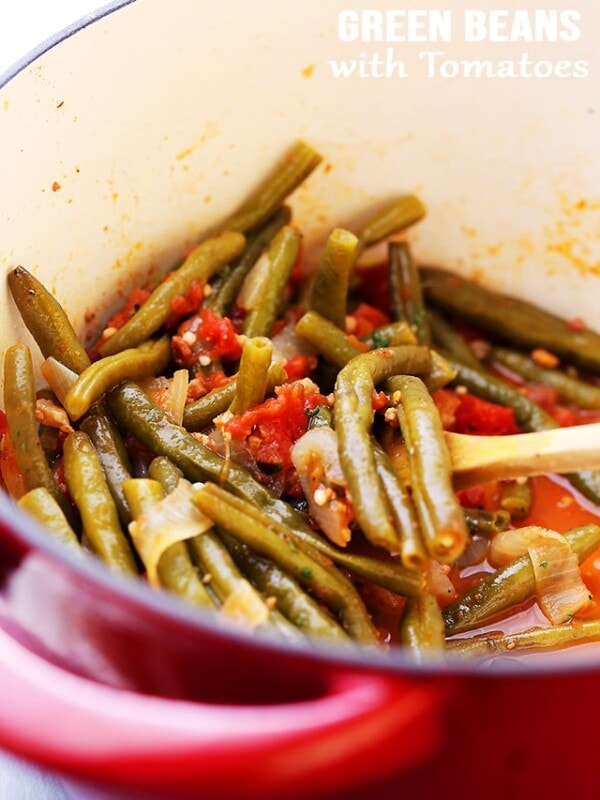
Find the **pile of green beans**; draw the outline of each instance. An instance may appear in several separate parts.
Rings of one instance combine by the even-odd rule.
[[[348,320],[363,300],[356,288],[367,280],[355,266],[365,250],[407,229],[422,218],[426,209],[414,195],[401,195],[358,226],[332,229],[311,272],[302,261],[302,237],[286,199],[321,163],[321,155],[304,142],[296,142],[281,163],[225,221],[200,240],[178,267],[148,291],[148,297],[121,326],[110,323],[89,353],[56,298],[22,266],[7,276],[11,295],[44,360],[41,371],[49,384],[38,401],[31,351],[23,343],[7,348],[4,363],[4,403],[7,430],[2,451],[3,478],[14,456],[13,492],[20,508],[37,518],[74,559],[91,554],[124,579],[143,578],[206,614],[226,617],[239,602],[247,603],[245,624],[293,644],[326,642],[343,647],[380,645],[385,634],[422,663],[452,653],[462,657],[523,649],[545,649],[600,639],[600,620],[587,620],[513,634],[455,639],[513,613],[536,599],[536,574],[528,554],[485,576],[458,597],[451,587],[457,571],[476,562],[495,535],[527,520],[533,506],[534,484],[525,478],[501,483],[496,509],[462,508],[452,484],[452,463],[436,398],[436,390],[451,387],[511,408],[522,431],[548,430],[559,425],[550,414],[497,374],[506,369],[519,381],[551,388],[564,404],[600,410],[600,388],[577,374],[576,369],[600,371],[600,337],[588,330],[571,331],[565,322],[533,305],[500,295],[439,268],[419,268],[407,239],[388,241],[389,320],[363,334]],[[317,405],[305,406],[303,424],[315,443],[304,466],[290,454],[302,481],[284,493],[278,475],[284,465],[258,462],[250,445],[235,439],[231,421],[254,420],[248,438],[275,436],[270,425],[287,402],[284,387],[297,356],[310,376],[297,384]],[[237,341],[233,358],[195,356],[205,309],[230,326]],[[600,526],[589,524],[563,533],[580,564],[600,547]],[[600,474],[588,471],[566,476],[579,491],[600,505]],[[352,541],[344,548],[327,537],[327,516],[341,512]],[[490,340],[477,350],[461,336],[455,322],[475,323]],[[171,378],[180,389],[183,365],[190,382],[186,407],[173,412]],[[153,560],[141,531],[160,538],[163,525],[171,526]],[[183,299],[199,295],[197,308],[178,315]],[[394,622],[379,623],[385,602],[393,609]],[[538,364],[531,348],[548,350],[547,364]],[[285,420],[293,448],[301,435]],[[40,421],[61,430],[40,436]],[[174,499],[180,526],[169,518]],[[250,621],[258,607],[260,622]]]

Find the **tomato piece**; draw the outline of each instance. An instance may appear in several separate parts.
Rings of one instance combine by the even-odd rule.
[[[181,320],[185,317],[193,313],[197,312],[204,298],[205,283],[198,280],[193,280],[190,285],[188,292],[184,295],[178,295],[173,298],[171,302],[171,315],[165,324],[167,330],[174,330]]]
[[[349,319],[347,322],[346,333],[354,335],[358,337],[364,336],[370,333],[374,330],[389,322],[389,317],[377,308],[366,303],[360,303],[358,307],[348,315]]]
[[[242,346],[230,318],[219,316],[209,308],[203,308],[200,312],[185,320],[179,327],[176,335],[172,337],[172,347],[175,360],[180,366],[192,369],[200,365],[202,356],[233,361],[237,360],[241,357]]]
[[[275,396],[231,419],[224,426],[224,431],[229,434],[235,443],[245,445],[259,467],[266,472],[276,469],[287,492],[295,494],[299,488],[297,476],[290,457],[290,451],[295,441],[307,431],[309,419],[308,415],[316,406],[326,404],[326,398],[318,392],[308,388],[301,381],[276,387]]]
[[[301,355],[297,355],[288,360],[284,365],[285,370],[289,381],[291,382],[299,380],[310,376],[316,367],[318,362],[317,358],[313,356]]]
[[[456,432],[479,435],[505,435],[518,433],[519,429],[515,421],[513,409],[492,403],[468,393],[459,395],[460,403],[455,410],[455,421],[452,430]]]

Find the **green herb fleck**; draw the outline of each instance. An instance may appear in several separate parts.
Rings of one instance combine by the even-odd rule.
[[[312,579],[313,575],[313,570],[307,567],[303,567],[300,572],[302,578],[307,579]]]
[[[383,334],[380,331],[376,330],[372,333],[371,341],[372,343],[372,349],[380,348],[389,346],[390,342],[390,337]]]
[[[540,563],[540,567],[544,569],[546,569],[548,566],[548,561],[543,561]]]

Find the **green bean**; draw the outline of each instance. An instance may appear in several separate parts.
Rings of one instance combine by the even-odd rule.
[[[491,352],[491,361],[496,362],[523,378],[528,382],[550,387],[555,390],[562,400],[587,409],[600,409],[600,387],[596,386],[574,377],[558,369],[546,369],[537,365],[534,360],[523,353],[503,347],[494,347]]]
[[[475,508],[463,508],[464,517],[468,530],[472,533],[488,536],[507,529],[510,523],[510,515],[508,511],[502,509],[489,511]]]
[[[536,589],[534,571],[529,555],[523,555],[507,565],[484,577],[445,609],[443,613],[447,635],[453,635],[474,629],[496,618],[512,607],[525,603],[534,595]],[[592,524],[568,530],[564,535],[578,559],[580,564],[600,546],[600,527]]]
[[[183,477],[183,473],[171,460],[164,456],[158,456],[151,461],[149,468],[149,474],[151,478],[159,482],[163,488],[164,494],[169,494],[176,489],[179,482]]]
[[[415,333],[418,343],[428,345],[430,341],[430,335],[419,271],[412,256],[409,244],[405,241],[389,243],[388,250],[392,317],[397,320],[405,320]]]
[[[424,539],[425,545],[431,556],[443,563],[452,563],[460,556],[468,540],[468,534],[462,511],[452,487],[452,465],[449,451],[446,444],[439,414],[423,382],[418,378],[406,375],[392,377],[385,383],[396,408],[401,429],[408,453],[411,479],[411,491]],[[400,396],[396,399],[397,391]]]
[[[237,386],[237,379],[233,378],[229,383],[212,391],[185,407],[183,418],[183,426],[190,431],[200,431],[210,426],[216,417],[225,412],[229,408],[235,397]],[[275,387],[287,381],[287,375],[282,365],[275,363],[270,366],[267,375],[266,395],[271,394]]]
[[[373,449],[378,474],[385,492],[390,503],[392,513],[399,536],[400,544],[399,550],[402,563],[410,569],[426,569],[429,559],[424,544],[419,523],[413,503],[406,484],[395,472],[390,457],[376,444]]]
[[[237,297],[246,276],[280,229],[291,221],[291,210],[286,206],[282,206],[267,222],[264,226],[248,236],[246,246],[241,256],[229,267],[225,267],[226,273],[218,278],[212,293],[204,300],[204,306],[210,308],[217,314],[222,316],[226,314]]]
[[[435,596],[429,593],[425,593],[419,597],[408,601],[400,624],[399,639],[401,644],[408,649],[412,656],[419,661],[425,661],[438,655],[445,649],[444,624],[440,607]]]
[[[440,314],[432,308],[427,311],[429,324],[434,341],[442,350],[470,368],[477,369],[481,368],[481,363],[459,332]]]
[[[117,384],[126,379],[139,380],[161,373],[170,361],[171,353],[170,340],[168,336],[164,336],[157,340],[145,342],[136,348],[129,348],[113,355],[102,358],[92,364],[81,373],[64,398],[63,405],[72,420],[77,420],[89,410],[92,404]]]
[[[31,354],[27,345],[18,344],[6,349],[4,361],[4,402],[9,434],[18,467],[23,477],[24,485],[27,491],[41,487],[45,488],[55,500],[71,525],[77,525],[77,520],[73,508],[56,483],[40,441],[36,416],[36,401]]]
[[[589,330],[575,331],[570,329],[566,321],[530,303],[500,294],[468,281],[455,274],[435,268],[422,268],[422,276],[427,298],[433,303],[517,345],[529,348],[544,348],[580,366],[596,371],[600,370],[600,335]]]
[[[405,229],[422,219],[425,214],[425,208],[419,199],[413,195],[406,195],[396,199],[364,223],[356,232],[359,238],[361,250],[377,243],[388,237]]]
[[[275,173],[267,178],[249,197],[234,214],[225,220],[218,230],[230,230],[246,232],[266,222],[280,206],[289,194],[304,181],[322,160],[322,156],[306,143],[299,140],[286,155],[284,160]]]
[[[536,628],[520,632],[507,634],[491,633],[471,638],[466,638],[447,641],[446,646],[452,656],[484,656],[504,654],[509,655],[518,650],[527,649],[555,649],[578,643],[595,642],[600,640],[600,619],[578,621],[572,624],[565,624],[553,626],[546,628]]]
[[[136,347],[149,338],[164,325],[171,314],[171,304],[173,299],[179,295],[185,295],[194,280],[206,281],[225,264],[240,254],[246,242],[242,234],[231,231],[225,231],[218,236],[207,240],[198,245],[187,257],[182,265],[158,286],[135,314],[100,347],[99,351],[102,356],[108,356],[129,348]]]
[[[453,381],[457,377],[457,373],[452,364],[440,353],[436,350],[430,349],[431,361],[431,368],[428,374],[422,377],[429,392],[431,393],[446,386]]]
[[[302,235],[293,228],[286,226],[277,233],[272,240],[266,253],[261,257],[245,280],[251,283],[252,291],[244,306],[247,312],[243,325],[243,332],[247,337],[270,336],[283,298],[285,288],[298,256]]]
[[[77,536],[68,522],[62,510],[54,498],[45,487],[40,486],[27,492],[17,502],[20,507],[32,515],[48,529],[55,541],[66,547],[71,553],[79,556],[83,555]]]
[[[79,427],[88,435],[95,449],[104,473],[106,481],[116,506],[121,524],[126,528],[131,521],[131,513],[123,491],[123,483],[132,477],[130,460],[119,433],[114,424],[107,414],[99,413],[87,414]]]
[[[24,268],[20,266],[8,274],[8,282],[13,297],[25,324],[35,340],[45,359],[52,356],[74,372],[79,373],[89,365],[90,361],[85,350],[60,304],[40,282]]]
[[[373,419],[372,398],[375,386],[396,373],[427,373],[431,366],[431,358],[427,348],[410,345],[393,348],[383,348],[360,355],[350,361],[338,374],[335,389],[334,421],[337,433],[340,461],[353,501],[357,520],[367,539],[375,546],[383,547],[391,553],[399,549],[399,535],[392,521],[389,503],[378,475],[372,446],[371,429]]]
[[[349,339],[342,331],[331,322],[322,317],[314,311],[308,311],[300,319],[295,327],[295,333],[313,345],[319,354],[336,367],[342,368],[353,358],[361,354],[361,350],[354,344]]]
[[[524,431],[537,431],[553,429],[559,427],[555,419],[519,391],[481,369],[473,369],[452,358],[448,353],[442,353],[450,365],[456,372],[456,383],[464,385],[470,392],[498,404],[513,407],[516,421]],[[600,505],[600,472],[596,470],[583,470],[565,476],[574,487],[592,502]]]
[[[278,609],[296,626],[310,635],[338,641],[348,641],[347,635],[333,618],[328,614],[303,590],[298,582],[272,562],[256,555],[244,544],[228,535],[225,541],[229,550],[240,567],[264,595],[275,599]]]
[[[455,383],[466,387],[469,392],[497,404],[513,408],[515,419],[520,428],[526,431],[533,431],[546,430],[558,427],[558,423],[547,413],[516,389],[483,369],[480,364],[477,369],[467,365],[458,360],[449,353],[442,349],[441,353],[456,372]]]
[[[527,516],[530,512],[533,500],[533,487],[531,481],[527,479],[518,479],[509,481],[502,482],[500,492],[500,499],[499,504],[501,509],[508,511],[512,519],[520,520]]]
[[[355,263],[358,251],[358,238],[350,232],[336,227],[329,236],[315,273],[309,304],[310,309],[319,314],[343,331],[345,326],[346,309],[349,277]]]
[[[360,341],[364,342],[372,349],[383,347],[394,346],[409,344],[417,344],[417,339],[405,321],[401,320],[384,324],[366,335],[360,337]]]
[[[95,553],[113,570],[137,575],[137,569],[134,557],[128,542],[121,529],[115,504],[109,490],[97,455],[88,436],[79,430],[68,435],[64,443],[64,466],[66,483],[82,518],[85,535]]]
[[[348,590],[348,586],[333,573],[308,556],[290,538],[284,539],[272,531],[267,514],[262,523],[230,502],[228,492],[213,484],[207,484],[196,493],[194,500],[200,509],[216,523],[259,554],[271,559],[340,615],[341,622],[350,635],[363,642],[377,642],[378,636],[358,595]]]
[[[185,543],[180,541],[172,544],[161,554],[157,567],[157,573],[160,585],[190,603],[214,609],[215,604],[199,576],[196,568],[191,559]],[[124,484],[124,491],[132,510],[133,516],[137,520],[155,504],[164,498],[165,491],[161,483],[155,479],[131,479]]]
[[[162,409],[152,402],[136,383],[127,382],[117,387],[109,394],[109,405],[118,424],[129,431],[143,444],[156,454],[168,457],[192,482],[210,480],[222,483],[231,491],[269,514],[274,524],[280,522],[288,526],[299,540],[307,542],[330,559],[357,575],[398,594],[414,595],[423,591],[424,581],[417,571],[407,569],[396,563],[387,563],[377,559],[348,553],[337,548],[318,535],[298,512],[252,478],[248,471],[233,462],[227,463],[197,440],[183,428],[172,423]]]
[[[252,338],[248,338],[244,341],[238,374],[236,380],[236,389],[234,399],[229,410],[234,414],[240,414],[252,407],[263,402],[266,393],[268,381],[268,371],[270,366],[273,349],[272,343],[268,338],[259,336]]]

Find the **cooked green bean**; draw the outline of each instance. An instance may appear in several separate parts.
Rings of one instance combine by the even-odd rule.
[[[384,324],[366,335],[360,337],[360,340],[368,345],[370,349],[408,344],[417,344],[416,337],[404,320]]]
[[[113,570],[133,574],[138,572],[134,557],[129,544],[121,529],[116,507],[109,490],[98,457],[88,436],[79,430],[68,435],[64,443],[64,466],[66,483],[82,518],[85,536],[96,554]]]
[[[321,162],[322,156],[306,143],[299,140],[286,155],[284,160],[275,173],[267,178],[249,197],[234,214],[225,220],[218,230],[230,230],[246,232],[266,222],[279,207],[291,192],[299,186]]]
[[[429,324],[434,341],[443,351],[467,366],[476,369],[480,369],[482,365],[477,357],[458,331],[440,314],[433,309],[429,308],[427,313]]]
[[[248,235],[246,246],[241,256],[230,266],[225,266],[226,274],[218,277],[213,288],[213,292],[204,300],[204,306],[210,308],[217,314],[223,316],[230,308],[234,302],[246,276],[280,229],[291,221],[291,210],[286,206],[282,206],[267,222],[263,227]]]
[[[519,479],[502,482],[500,490],[500,499],[499,504],[501,509],[508,511],[512,519],[520,520],[527,516],[530,512],[533,501],[533,486],[529,479]]]
[[[45,358],[52,356],[74,372],[79,373],[91,363],[85,350],[60,304],[40,282],[24,268],[20,266],[8,274],[8,282],[13,297],[25,324],[35,340]]]
[[[17,501],[18,505],[33,516],[48,529],[55,541],[66,547],[73,554],[81,556],[83,553],[76,535],[66,518],[62,510],[54,498],[45,487],[40,486],[29,491]]]
[[[373,449],[378,474],[389,502],[399,536],[400,544],[399,551],[402,563],[409,569],[426,569],[429,558],[425,548],[419,523],[411,496],[405,483],[395,472],[389,456],[376,444]]]
[[[366,643],[376,643],[378,636],[358,595],[352,591],[348,591],[348,586],[338,576],[304,553],[290,538],[284,539],[271,529],[268,515],[264,515],[264,520],[261,524],[252,515],[245,513],[229,501],[230,494],[214,484],[206,484],[195,495],[194,500],[202,512],[229,533],[239,539],[257,553],[270,559],[292,575],[299,583],[307,588],[339,614],[342,624],[351,636]]]
[[[474,508],[463,508],[464,517],[468,530],[472,533],[488,536],[507,529],[510,523],[510,515],[508,511],[500,509],[491,511]]]
[[[226,411],[234,400],[237,386],[237,379],[233,378],[229,383],[222,387],[213,390],[184,408],[183,425],[188,431],[201,431],[211,425],[215,418]],[[287,374],[281,364],[275,363],[269,367],[267,377],[266,394],[271,394],[275,387],[285,382],[287,378]]]
[[[481,625],[496,618],[512,607],[522,604],[535,595],[535,580],[533,567],[529,555],[523,555],[507,565],[484,577],[445,609],[443,613],[447,635],[452,635],[475,629]],[[580,564],[600,546],[600,527],[592,524],[568,530],[564,535],[578,559]]]
[[[257,336],[252,338],[247,338],[243,344],[239,370],[237,374],[235,396],[230,408],[231,412],[235,414],[240,414],[252,407],[263,402],[267,390],[268,380],[268,372],[271,362],[273,346],[269,338]]]
[[[385,385],[396,408],[401,429],[408,453],[411,479],[411,490],[426,548],[431,556],[443,563],[451,563],[459,557],[467,543],[468,535],[463,513],[452,487],[452,465],[449,451],[445,441],[439,413],[422,379],[408,375],[391,377]]]
[[[391,552],[397,552],[399,548],[399,534],[393,523],[389,502],[378,475],[372,445],[371,429],[373,418],[372,399],[375,386],[393,375],[400,373],[426,374],[431,367],[431,358],[427,348],[409,345],[392,348],[382,348],[365,353],[351,360],[338,374],[335,389],[334,421],[338,439],[340,462],[352,496],[357,520],[367,539],[375,546],[380,546]]]
[[[4,361],[4,404],[10,438],[19,470],[23,476],[24,486],[27,491],[41,487],[45,488],[58,504],[71,525],[76,525],[76,516],[71,505],[56,483],[40,441],[36,416],[36,401],[31,354],[27,345],[18,344],[6,349]]]
[[[295,327],[295,333],[313,345],[319,354],[336,367],[342,368],[353,358],[362,353],[361,349],[351,342],[348,337],[337,326],[314,311],[308,311],[300,318]]]
[[[570,375],[559,369],[546,369],[537,365],[533,359],[523,353],[503,347],[494,347],[491,352],[490,360],[500,364],[529,382],[553,388],[562,400],[587,409],[600,409],[600,387],[586,382]]]
[[[174,542],[161,554],[157,567],[157,573],[161,586],[185,600],[193,604],[214,609],[215,603],[199,576],[184,542]],[[133,516],[137,519],[143,515],[151,506],[163,499],[165,491],[160,481],[153,479],[135,479],[127,481],[124,485],[124,491],[132,510]]]
[[[119,433],[114,424],[107,414],[97,413],[92,413],[87,415],[80,425],[80,429],[88,435],[95,449],[104,473],[106,481],[116,506],[122,525],[126,528],[131,521],[131,513],[123,491],[123,483],[132,477],[130,460]]]
[[[72,420],[77,420],[89,410],[92,404],[117,384],[126,379],[138,380],[158,374],[164,370],[171,358],[170,340],[168,336],[164,336],[157,340],[145,342],[136,348],[129,348],[114,355],[99,359],[84,370],[79,376],[64,398],[63,405]]]
[[[546,628],[536,628],[515,633],[507,634],[491,633],[475,637],[452,640],[446,642],[446,648],[453,656],[485,656],[502,654],[509,655],[517,650],[528,649],[555,649],[578,643],[595,642],[600,640],[600,620],[582,620],[572,624],[565,624],[557,625]]]
[[[396,199],[364,223],[356,232],[359,238],[359,245],[361,250],[377,243],[407,228],[422,219],[425,214],[425,208],[419,199],[413,195],[406,195]]]
[[[151,478],[158,481],[161,485],[166,495],[175,490],[181,478],[183,478],[183,473],[171,460],[164,456],[158,456],[151,461],[149,468],[149,474]]]
[[[343,229],[335,228],[328,238],[314,276],[309,305],[310,309],[319,314],[343,331],[345,326],[346,309],[349,277],[355,263],[358,251],[358,238],[352,233]]]
[[[430,344],[430,335],[419,271],[412,256],[409,244],[405,241],[391,242],[388,247],[389,272],[390,276],[391,309],[393,318],[397,320],[405,320],[415,333],[419,344]]]
[[[202,242],[189,254],[182,265],[159,285],[134,315],[98,349],[102,356],[109,356],[126,349],[138,346],[161,328],[170,316],[172,300],[179,295],[185,295],[194,280],[206,281],[225,264],[240,255],[245,243],[244,235],[231,231],[225,231],[219,235]]]
[[[278,567],[272,562],[258,556],[249,548],[233,537],[226,535],[225,542],[235,560],[243,571],[267,598],[274,598],[277,607],[291,622],[305,633],[322,638],[348,642],[347,635],[335,620],[318,605],[301,587],[299,583],[286,572]]]
[[[422,276],[427,298],[433,303],[458,316],[517,345],[529,348],[543,348],[580,366],[596,371],[600,370],[600,336],[590,330],[571,330],[566,321],[530,303],[494,292],[457,275],[440,269],[427,267],[422,269]]]
[[[440,607],[435,596],[430,593],[425,593],[419,597],[408,600],[400,625],[399,638],[401,643],[407,648],[413,657],[420,661],[425,661],[441,654],[445,647],[444,624]]]
[[[266,253],[261,257],[245,280],[252,282],[252,290],[245,306],[246,312],[243,325],[243,332],[247,337],[270,336],[283,298],[285,288],[299,253],[302,235],[296,230],[286,225],[273,238]]]

